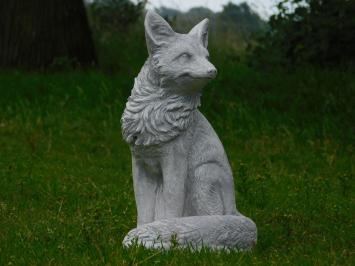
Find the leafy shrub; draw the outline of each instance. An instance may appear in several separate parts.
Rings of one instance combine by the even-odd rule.
[[[128,72],[135,69],[136,64],[142,65],[141,58],[145,58],[145,46],[144,33],[141,24],[146,1],[136,1],[136,4],[128,0],[96,0],[88,4],[87,8],[90,22],[93,33],[96,48],[98,52],[98,59],[100,68],[106,72],[111,73],[129,69]],[[128,52],[129,48],[137,50],[133,53]]]
[[[334,66],[354,64],[355,60],[355,16],[355,1],[345,0],[281,0],[277,6],[278,10],[277,14],[271,16],[269,23],[270,30],[259,41],[259,45],[254,49],[253,58],[256,62],[262,65],[297,65],[306,63],[323,66]]]
[[[128,0],[94,0],[88,7],[93,29],[95,31],[103,32],[122,31],[127,31],[127,27],[128,27],[138,21],[144,9],[145,3],[147,1],[140,0],[135,4]]]

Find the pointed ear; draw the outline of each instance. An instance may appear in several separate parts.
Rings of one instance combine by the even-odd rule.
[[[209,21],[207,18],[203,20],[195,26],[194,27],[189,33],[189,35],[192,35],[197,37],[201,42],[204,47],[207,48],[208,44],[208,31]]]
[[[145,32],[147,47],[148,51],[150,55],[154,53],[154,51],[158,48],[163,44],[168,42],[170,37],[174,37],[175,33],[167,22],[159,15],[156,12],[152,11],[148,11],[145,18]]]

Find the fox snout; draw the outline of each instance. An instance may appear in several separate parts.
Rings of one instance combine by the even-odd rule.
[[[209,79],[213,79],[215,78],[217,74],[217,70],[214,65],[210,63],[207,59],[202,59],[201,61],[194,66],[191,67],[196,69],[194,70],[196,71],[192,76],[196,78]]]
[[[215,78],[217,74],[217,70],[215,66],[209,61],[208,56],[207,57],[203,55],[201,56],[196,56],[194,57],[195,59],[180,68],[185,68],[182,72],[182,73],[195,79],[203,79],[210,80]]]
[[[217,73],[217,69],[213,66],[211,67],[207,70],[207,75],[208,73],[209,78],[214,79],[216,77]]]

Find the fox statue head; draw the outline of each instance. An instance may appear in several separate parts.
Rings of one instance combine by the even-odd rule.
[[[170,90],[177,94],[189,94],[199,92],[211,79],[215,78],[217,71],[213,64],[209,63],[209,53],[207,49],[208,43],[208,28],[209,20],[205,19],[198,24],[187,34],[176,33],[164,19],[156,13],[152,11],[148,11],[145,20],[145,30],[146,40],[151,66],[156,74],[160,81],[160,86],[166,90]]]

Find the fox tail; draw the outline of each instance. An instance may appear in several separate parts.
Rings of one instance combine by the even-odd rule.
[[[242,215],[213,215],[209,216],[194,216],[159,220],[139,226],[128,233],[122,242],[126,248],[136,244],[152,249],[168,249],[177,244],[179,247],[190,247],[196,249],[200,249],[206,247],[217,250],[220,249],[228,249],[249,250],[256,244],[257,238],[257,229],[255,223],[250,219]]]

